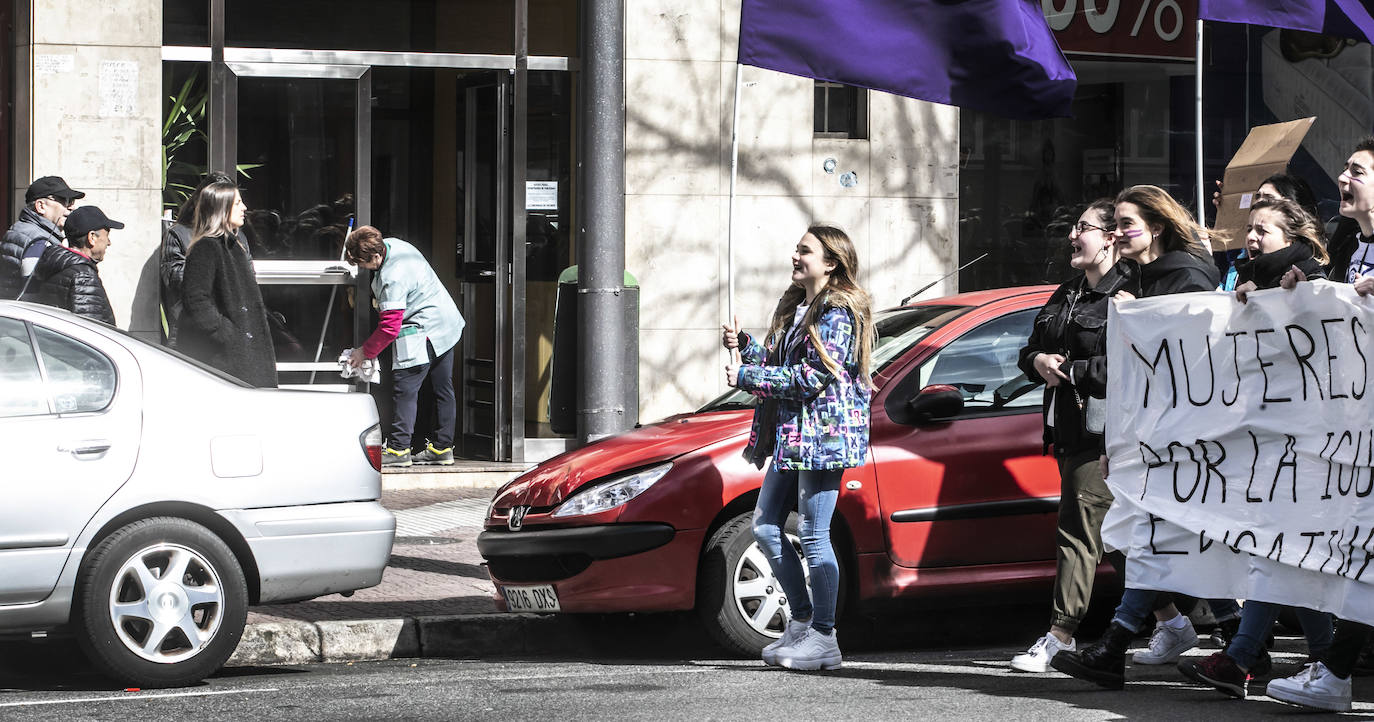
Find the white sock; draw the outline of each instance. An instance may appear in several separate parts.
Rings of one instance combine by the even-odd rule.
[[[1180,613],[1173,618],[1161,623],[1174,630],[1180,630],[1185,628],[1187,618]]]

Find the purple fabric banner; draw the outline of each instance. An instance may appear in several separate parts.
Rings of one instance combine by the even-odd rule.
[[[1374,4],[1367,0],[1200,0],[1199,15],[1203,20],[1250,24],[1320,33],[1374,42]]]
[[[852,85],[1022,119],[1068,117],[1077,79],[1057,45],[1037,0],[742,0],[738,62],[800,76]]]

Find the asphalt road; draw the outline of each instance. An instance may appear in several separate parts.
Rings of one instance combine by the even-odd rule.
[[[798,673],[765,667],[762,663],[672,652],[582,659],[414,660],[227,670],[196,688],[153,691],[121,691],[88,674],[54,670],[0,678],[0,720],[252,719],[261,720],[490,719],[580,720],[621,718],[667,720],[736,719],[940,719],[1095,720],[1126,718],[1212,720],[1309,717],[1302,711],[1259,696],[1240,702],[1186,683],[1172,667],[1128,667],[1128,689],[1122,692],[1106,691],[1060,675],[1024,675],[1007,669],[1011,646],[944,651],[862,651],[847,655],[843,669],[825,673]],[[1356,678],[1356,712],[1346,718],[1373,718],[1374,701],[1374,678]],[[1292,665],[1300,661],[1301,641],[1281,640],[1278,662]]]

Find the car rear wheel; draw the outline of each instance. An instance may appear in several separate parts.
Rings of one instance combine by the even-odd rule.
[[[182,686],[195,683],[218,670],[235,650],[246,622],[248,596],[243,571],[227,544],[205,527],[181,518],[163,517],[133,522],[103,539],[85,563],[76,585],[78,642],[99,670],[122,682],[145,688]]]
[[[781,586],[774,577],[766,556],[752,535],[752,511],[732,518],[718,529],[707,542],[699,573],[697,607],[698,614],[712,637],[725,648],[745,656],[756,656],[767,645],[781,636],[791,616],[790,607]],[[802,558],[797,514],[789,514],[784,533]],[[803,574],[809,577],[809,573],[803,561]]]

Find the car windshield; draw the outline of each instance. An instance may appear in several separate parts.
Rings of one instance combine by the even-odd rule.
[[[930,333],[970,310],[971,306],[927,305],[886,310],[875,314],[875,328],[877,332],[877,339],[872,353],[871,372],[876,375]],[[734,389],[706,404],[697,412],[719,411],[748,408],[758,404],[758,398],[747,392]]]

